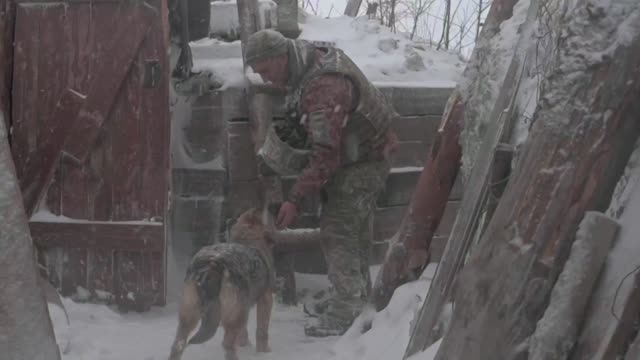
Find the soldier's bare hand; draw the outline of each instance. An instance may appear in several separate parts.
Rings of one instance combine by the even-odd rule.
[[[297,215],[297,208],[295,204],[286,200],[281,206],[279,210],[276,222],[276,226],[280,229],[286,228],[296,219]]]

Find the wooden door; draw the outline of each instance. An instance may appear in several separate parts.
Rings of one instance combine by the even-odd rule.
[[[152,304],[164,304],[166,296],[166,219],[169,182],[168,38],[166,3],[161,0],[149,3],[136,0],[122,1],[70,1],[63,2],[19,2],[16,8],[12,97],[12,150],[27,210],[31,217],[30,226],[34,240],[43,248],[50,279],[66,295],[74,295],[81,299],[114,301],[126,308],[146,309]]]

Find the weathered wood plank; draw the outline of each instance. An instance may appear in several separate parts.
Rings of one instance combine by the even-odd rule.
[[[479,218],[482,210],[486,204],[488,193],[488,183],[495,154],[495,150],[503,136],[505,123],[512,120],[511,114],[514,110],[514,103],[520,83],[522,67],[518,58],[514,56],[506,73],[504,84],[497,97],[489,118],[495,120],[490,122],[485,134],[479,151],[476,155],[473,168],[469,176],[470,182],[466,185],[462,199],[462,203],[437,270],[422,308],[418,315],[416,324],[412,331],[412,335],[405,354],[405,358],[425,349],[436,341],[439,334],[435,329],[443,308],[450,297],[453,285],[458,272],[462,268],[473,239],[473,235],[477,228]],[[515,2],[508,1],[507,5],[514,6]]]
[[[601,274],[596,288],[591,295],[590,302],[581,331],[570,359],[575,360],[587,359],[594,360],[606,360],[616,358],[624,353],[625,347],[632,339],[640,312],[640,275],[636,269],[640,255],[637,236],[638,230],[637,214],[640,209],[640,189],[637,184],[628,184],[636,188],[632,192],[619,220],[622,225],[615,242],[608,256],[607,262]]]
[[[394,168],[413,167],[422,167],[425,162],[425,158],[428,154],[429,148],[432,144],[427,144],[421,141],[405,141],[403,142],[398,142],[398,146],[392,157],[392,165]]]
[[[156,225],[123,224],[103,223],[92,223],[80,222],[76,223],[30,222],[30,227],[33,239],[40,246],[47,248],[57,247],[68,248],[83,248],[87,247],[109,249],[137,250],[142,249],[149,251],[164,251],[164,226]]]
[[[599,212],[587,212],[580,225],[568,259],[551,293],[549,304],[542,318],[537,324],[536,329],[531,339],[528,360],[552,360],[567,359],[578,335],[585,311],[595,284],[609,252],[610,247],[619,228],[619,223]]]
[[[18,168],[22,171],[18,175],[25,205],[25,210],[29,218],[37,207],[37,206],[46,193],[60,159],[62,147],[67,134],[71,128],[64,126],[53,126],[49,128],[50,132],[46,138],[43,137],[39,142],[37,152],[32,155],[40,158],[36,164],[27,162],[27,166]],[[46,122],[49,124],[65,124],[66,119],[75,117],[84,99],[83,95],[69,89],[66,89],[62,94],[53,112],[50,117]]]
[[[392,123],[392,127],[396,134],[399,141],[420,141],[426,144],[431,144],[435,138],[440,122],[441,115],[425,115],[423,116],[413,116],[397,117]]]
[[[139,107],[140,111],[137,115],[141,130],[140,137],[136,140],[141,144],[138,165],[141,169],[140,178],[138,184],[140,188],[140,219],[165,218],[168,205],[168,194],[170,187],[170,137],[169,88],[169,72],[163,70],[169,67],[167,54],[168,42],[161,21],[167,19],[160,14],[166,15],[165,0],[157,2],[157,7],[161,9],[156,16],[157,20],[153,21],[151,29],[147,34],[134,66],[137,76],[129,76],[127,82],[139,99]],[[143,85],[141,80],[151,76],[153,80],[152,85]],[[220,147],[224,148],[224,143],[218,139],[217,143],[221,143]]]
[[[611,49],[611,42],[591,31],[596,22],[603,33],[622,31],[618,28],[631,19],[629,14],[640,11],[640,3],[624,0],[615,3],[628,11],[603,13],[607,19],[591,17],[589,1],[579,0],[559,21],[570,30],[564,35],[552,63],[557,67],[551,69],[543,84],[542,100],[533,118],[533,125],[519,163],[491,221],[469,261],[458,278],[455,297],[456,307],[449,327],[435,359],[509,359],[527,356],[522,342],[530,336],[546,307],[549,293],[566,259],[578,225],[585,212],[591,210],[604,211],[603,199],[612,196],[611,178],[617,180],[623,169],[613,166],[616,159],[627,160],[640,133],[640,105],[637,100],[640,93],[640,83],[627,81],[640,75],[640,34],[634,33],[624,45]],[[604,59],[581,58],[584,47],[596,51],[609,49],[611,56]],[[566,77],[568,71],[577,76]]]
[[[132,8],[121,17],[117,30],[108,47],[112,56],[109,61],[101,62],[102,68],[97,71],[92,84],[87,93],[87,99],[79,111],[74,124],[74,132],[69,135],[64,144],[64,152],[78,163],[83,163],[86,159],[93,144],[115,100],[116,95],[127,74],[128,70],[136,55],[151,25],[154,14],[150,8],[140,5]]]
[[[374,217],[374,241],[377,242],[389,240],[396,232],[399,228],[404,217],[409,209],[409,206],[396,206],[376,209]],[[460,206],[460,201],[449,201],[446,205],[443,215],[435,232],[434,236],[448,236],[452,228]]]

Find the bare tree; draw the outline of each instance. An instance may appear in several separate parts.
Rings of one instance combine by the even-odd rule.
[[[451,18],[451,0],[445,0],[445,13],[443,18],[443,22],[442,35],[437,47],[438,51],[444,44],[444,48],[447,49],[449,48],[449,38]]]
[[[423,16],[428,13],[429,10],[435,1],[436,0],[406,0],[400,3],[406,10],[407,14],[411,17],[412,23],[412,28],[410,34],[410,39],[414,40],[418,27],[419,23]]]

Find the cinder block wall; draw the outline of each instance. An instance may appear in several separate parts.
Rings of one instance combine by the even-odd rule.
[[[225,241],[226,228],[230,220],[259,202],[259,191],[256,161],[251,140],[246,100],[242,89],[231,88],[201,96],[176,107],[174,117],[182,117],[181,126],[174,126],[173,132],[184,133],[182,148],[180,156],[188,156],[190,161],[174,161],[172,203],[172,230],[176,241],[191,241],[195,243]],[[401,116],[393,125],[401,142],[385,190],[379,197],[374,221],[373,258],[376,263],[382,261],[387,245],[386,240],[395,233],[405,213],[425,159],[435,136],[444,107],[452,88],[421,88],[379,87],[390,99],[395,109]],[[462,191],[460,184],[456,183],[444,216],[432,245],[434,260],[439,259],[456,215]],[[296,270],[303,272],[322,272],[326,269],[320,249],[311,249],[297,255]],[[316,228],[319,199],[309,199],[304,205],[295,228]],[[283,178],[283,190],[285,194],[294,183],[295,178]],[[274,99],[275,116],[279,115],[282,99]]]

